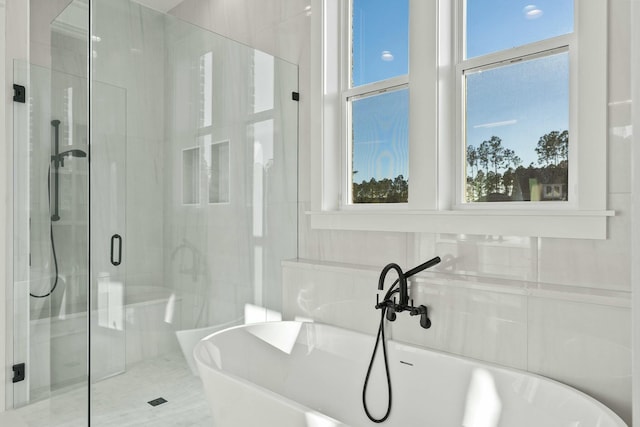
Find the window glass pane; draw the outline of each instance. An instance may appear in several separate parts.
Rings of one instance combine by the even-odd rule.
[[[466,89],[466,202],[505,201],[542,201],[567,200],[569,119],[569,54],[564,52],[495,68],[474,71],[465,73]]]
[[[209,203],[229,203],[230,170],[229,141],[212,143],[207,145],[208,153],[206,153],[209,176],[208,175],[209,187]]]
[[[352,134],[352,168],[351,173],[353,177],[352,194],[352,203],[394,203],[407,202],[408,194],[408,88],[357,99],[351,102]]]
[[[351,83],[352,87],[383,80],[408,73],[408,0],[352,0],[352,70]]]
[[[531,3],[509,0],[466,0],[466,59],[518,46],[573,32],[573,0],[537,0]]]
[[[255,50],[253,53],[253,73],[253,90],[252,94],[253,112],[256,113],[274,109],[275,70],[274,63],[275,58],[271,55]]]
[[[199,174],[200,176],[199,167],[200,150],[197,146],[196,148],[186,149],[182,151],[183,157],[182,167],[183,171],[182,193],[183,205],[199,204]]]
[[[200,114],[199,127],[207,127],[212,125],[213,111],[213,52],[208,52],[200,57],[200,100]]]

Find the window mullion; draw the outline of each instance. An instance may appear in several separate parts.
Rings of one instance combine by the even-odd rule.
[[[409,197],[409,208],[435,210],[439,207],[439,192],[446,194],[446,181],[439,179],[439,169],[438,122],[440,117],[438,96],[439,76],[438,58],[439,44],[439,6],[437,1],[410,0],[409,43],[409,74],[410,78],[409,109],[409,171],[410,176]],[[443,153],[447,153],[447,148],[443,147]]]

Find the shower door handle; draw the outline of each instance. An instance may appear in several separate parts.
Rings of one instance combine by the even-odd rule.
[[[111,243],[110,260],[113,266],[118,266],[121,264],[122,252],[122,237],[118,234],[114,234],[111,238]],[[115,250],[116,240],[118,245],[117,252],[117,260],[116,257]]]

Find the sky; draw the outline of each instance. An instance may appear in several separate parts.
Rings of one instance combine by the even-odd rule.
[[[540,136],[555,130],[560,131],[568,129],[568,54],[558,54],[542,59],[522,62],[498,69],[468,74],[467,124],[466,128],[468,144],[476,146],[495,135],[501,138],[505,147],[513,149],[522,158],[524,167],[538,160],[534,150]],[[467,30],[466,57],[473,57],[567,33],[573,31],[573,0],[467,0]],[[398,91],[354,101],[352,108],[354,146],[353,157],[354,181],[359,182],[371,179],[393,178],[400,174],[408,178],[408,91]],[[353,0],[353,58],[352,85],[357,86],[408,73],[408,0]]]

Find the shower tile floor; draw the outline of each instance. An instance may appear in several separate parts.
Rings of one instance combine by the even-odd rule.
[[[212,421],[200,379],[191,373],[181,352],[177,352],[134,365],[122,374],[100,381],[92,387],[91,426],[115,426],[119,427],[136,426],[212,426]],[[86,387],[76,387],[65,391],[57,391],[51,398],[11,411],[8,416],[20,419],[26,427],[76,427],[86,426]],[[168,402],[154,407],[146,402],[161,397]],[[0,425],[4,426],[2,415],[0,413]]]

